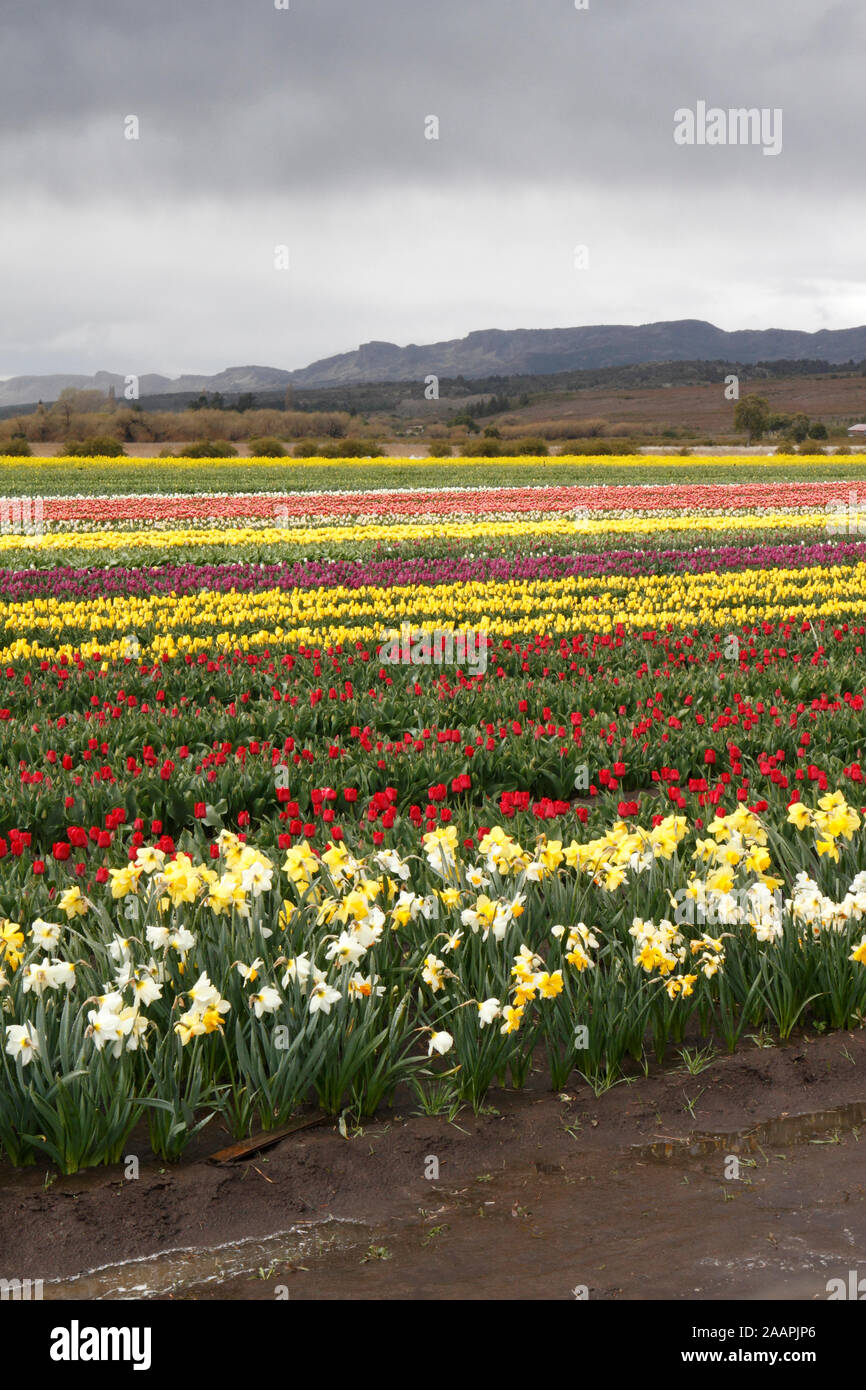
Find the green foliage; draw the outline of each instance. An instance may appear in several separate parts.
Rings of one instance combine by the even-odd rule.
[[[747,433],[749,444],[758,442],[768,430],[770,419],[769,404],[766,398],[753,393],[746,396],[736,404],[734,415],[734,429]]]
[[[185,444],[175,457],[181,458],[200,459],[237,457],[238,451],[228,440],[209,440],[191,444]]]
[[[33,451],[26,437],[23,433],[12,434],[10,439],[0,446],[0,451],[11,457],[28,457],[32,455]]]
[[[324,458],[372,458],[384,456],[384,450],[376,442],[361,440],[354,440],[347,438],[338,443],[323,446],[319,455]]]
[[[249,449],[252,457],[286,457],[287,451],[281,441],[272,436],[262,436],[249,439]]]
[[[90,436],[82,440],[68,441],[64,447],[66,455],[70,457],[121,457],[126,454],[122,444],[114,438],[109,436]]]
[[[544,457],[550,453],[545,441],[540,438],[522,438],[506,442],[502,447],[501,452],[505,455],[521,456]]]
[[[467,458],[488,457],[498,457],[502,455],[502,448],[499,441],[481,437],[467,442],[463,449],[463,453]]]

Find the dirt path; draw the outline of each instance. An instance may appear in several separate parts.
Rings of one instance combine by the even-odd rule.
[[[331,1124],[302,1132],[267,1152],[225,1168],[204,1159],[226,1141],[213,1125],[204,1133],[200,1156],[170,1169],[142,1161],[139,1179],[126,1181],[119,1170],[96,1171],[44,1185],[45,1170],[0,1174],[0,1275],[46,1279],[45,1297],[350,1298],[575,1298],[575,1289],[593,1299],[827,1299],[827,1282],[866,1265],[866,1033],[858,1031],[760,1049],[747,1040],[735,1056],[721,1056],[699,1074],[668,1068],[595,1098],[583,1082],[558,1096],[540,1088],[492,1095],[487,1113],[461,1112],[456,1118],[420,1116],[409,1102],[344,1139]]]

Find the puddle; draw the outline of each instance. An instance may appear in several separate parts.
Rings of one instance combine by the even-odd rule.
[[[539,1172],[537,1159],[456,1188],[436,1189],[436,1207],[358,1220],[323,1216],[262,1238],[249,1238],[208,1248],[190,1247],[100,1266],[70,1278],[44,1282],[46,1300],[297,1300],[573,1299],[577,1284],[601,1300],[658,1299],[812,1300],[829,1298],[832,1279],[860,1279],[858,1253],[866,1247],[866,1202],[859,1145],[833,1141],[866,1121],[866,1101],[823,1110],[787,1115],[725,1133],[700,1132],[619,1150],[613,1169],[610,1153],[564,1155],[552,1173]],[[771,1158],[785,1148],[794,1162],[759,1164],[749,1183],[733,1185],[722,1207],[718,1182],[694,1156],[759,1151]],[[651,1183],[635,1158],[660,1160]]]
[[[822,1141],[812,1136],[832,1136],[824,1142],[833,1142],[832,1135],[857,1128],[866,1122],[866,1102],[853,1102],[833,1109],[777,1117],[749,1128],[720,1133],[698,1132],[683,1138],[660,1138],[649,1144],[631,1145],[628,1152],[637,1157],[664,1161],[684,1156],[697,1157],[723,1152],[734,1154],[758,1152],[768,1147]]]
[[[326,1220],[299,1225],[265,1238],[251,1238],[206,1249],[193,1247],[174,1249],[128,1261],[104,1265],[64,1279],[44,1281],[44,1300],[141,1300],[171,1296],[194,1297],[196,1293],[241,1277],[267,1276],[270,1269],[297,1264],[327,1252],[344,1250],[369,1239],[368,1227],[359,1222],[331,1217]]]
[[[860,1087],[847,1071],[807,1094],[814,1109],[804,1112],[803,1090],[780,1090],[761,1099],[770,1118],[747,1125],[733,1088],[699,1116],[707,1127],[698,1131],[674,1098],[664,1117],[648,1131],[645,1110],[612,1132],[608,1143],[581,1145],[562,1131],[559,1106],[537,1101],[520,1113],[525,1142],[515,1153],[492,1126],[454,1142],[441,1183],[431,1186],[417,1157],[430,1151],[429,1130],[420,1130],[416,1144],[383,1155],[387,1165],[371,1187],[369,1167],[345,1161],[350,1180],[364,1196],[334,1217],[325,1205],[288,1212],[271,1183],[256,1189],[231,1224],[198,1225],[188,1203],[200,1190],[177,1179],[154,1191],[157,1208],[178,1223],[163,1229],[149,1216],[167,1249],[133,1259],[118,1260],[119,1250],[97,1243],[116,1211],[116,1178],[81,1179],[81,1207],[38,1190],[39,1172],[28,1179],[31,1190],[8,1205],[27,1216],[42,1270],[51,1273],[51,1245],[66,1246],[44,1217],[52,1211],[66,1240],[88,1235],[75,1249],[80,1275],[43,1281],[45,1300],[129,1300],[326,1301],[573,1300],[577,1285],[599,1300],[822,1300],[831,1297],[834,1280],[866,1282],[866,1100],[836,1103]],[[334,1140],[323,1133],[296,1165],[294,1151],[278,1150],[273,1160],[285,1181],[317,1181],[317,1201],[333,1183]],[[738,1182],[724,1182],[724,1155],[756,1156]],[[205,1196],[227,1179],[211,1166],[201,1169]],[[251,1219],[273,1235],[249,1237]],[[684,1131],[683,1138],[665,1132],[665,1122]]]

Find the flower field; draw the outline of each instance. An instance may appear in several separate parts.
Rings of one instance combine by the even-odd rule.
[[[715,459],[699,480],[655,476],[662,460],[550,462],[526,463],[527,483],[475,483],[477,464],[450,462],[443,486],[406,486],[409,461],[392,461],[400,482],[374,488],[354,460],[322,487],[323,462],[259,461],[269,487],[225,488],[226,471],[201,467],[198,490],[101,489],[39,490],[39,524],[0,533],[0,997],[3,1026],[0,1148],[16,1166],[47,1157],[65,1172],[121,1158],[130,1132],[145,1125],[154,1154],[172,1160],[215,1118],[237,1137],[278,1126],[311,1101],[329,1113],[370,1114],[404,1088],[427,1111],[482,1104],[492,1085],[524,1086],[532,1073],[601,1091],[697,1037],[733,1049],[747,1032],[859,1026],[866,1014],[866,663],[866,520],[855,507],[863,460],[846,458],[761,479]],[[82,461],[101,479],[109,461],[31,460],[8,467],[9,497]]]

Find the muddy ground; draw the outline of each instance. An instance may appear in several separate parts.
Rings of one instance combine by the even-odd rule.
[[[485,1113],[424,1117],[409,1100],[343,1138],[332,1121],[299,1132],[251,1158],[220,1167],[207,1158],[231,1140],[213,1124],[199,1137],[197,1154],[172,1168],[142,1157],[138,1180],[126,1180],[121,1168],[96,1170],[46,1183],[46,1168],[0,1172],[0,1277],[43,1278],[45,1298],[124,1297],[268,1299],[498,1299],[827,1299],[827,1280],[866,1272],[866,1063],[866,1031],[763,1046],[747,1041],[694,1076],[677,1064],[595,1096],[583,1081],[558,1094],[544,1089],[541,1075],[522,1093],[492,1091]],[[145,1155],[144,1141],[128,1150]]]

